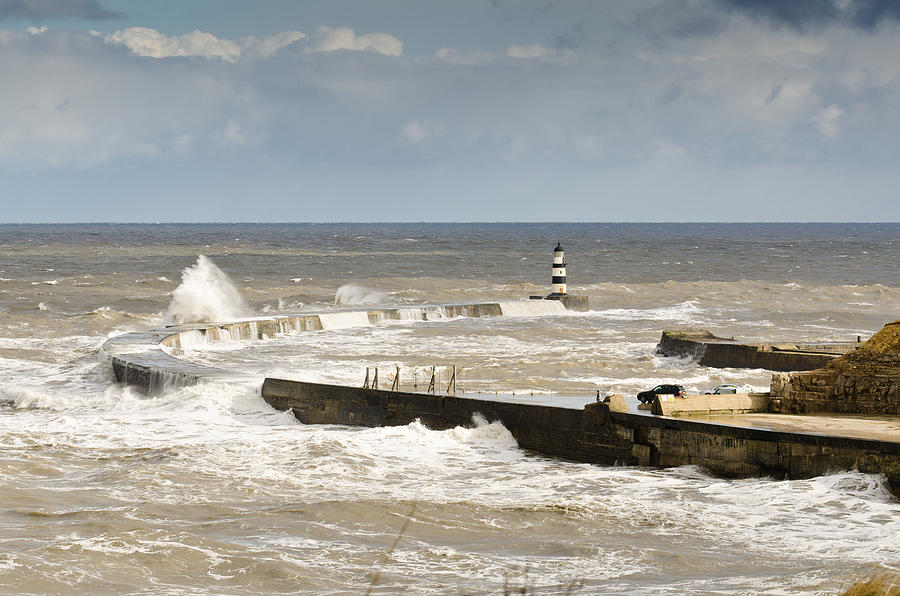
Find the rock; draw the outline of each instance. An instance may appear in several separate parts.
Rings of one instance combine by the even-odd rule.
[[[630,409],[626,402],[626,398],[619,394],[605,396],[604,403],[608,404],[610,411],[617,412],[628,412]]]
[[[792,413],[833,412],[890,415],[900,415],[900,320],[890,323],[855,350],[830,362],[821,369],[803,372],[773,374],[770,390],[771,396],[780,398],[769,406],[779,412]]]

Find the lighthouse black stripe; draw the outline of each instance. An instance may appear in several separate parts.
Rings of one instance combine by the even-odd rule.
[[[554,263],[552,266],[553,268],[566,267],[566,263],[562,262],[564,263]]]
[[[566,283],[566,276],[553,276],[552,279],[552,283],[555,284],[562,284]]]

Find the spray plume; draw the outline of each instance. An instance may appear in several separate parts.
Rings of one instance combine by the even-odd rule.
[[[338,288],[335,297],[335,305],[372,305],[385,303],[389,298],[388,294],[368,288],[364,286],[352,283],[348,283]]]
[[[237,289],[226,274],[204,255],[199,255],[196,263],[182,272],[182,283],[174,290],[172,300],[165,315],[169,322],[180,324],[198,322],[215,322],[231,320],[249,315],[249,310]]]

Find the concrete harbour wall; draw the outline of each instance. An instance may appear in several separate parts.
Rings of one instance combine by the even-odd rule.
[[[448,396],[398,392],[273,379],[265,379],[261,392],[264,399],[275,408],[292,411],[299,421],[309,424],[340,424],[370,426],[407,424],[417,419],[435,430],[469,424],[475,414],[504,423],[523,449],[548,456],[607,465],[678,466],[692,464],[724,476],[767,476],[801,478],[837,470],[855,469],[864,472],[885,474],[894,492],[900,494],[900,443],[753,429],[677,418],[612,411],[607,404],[593,403],[579,409]],[[263,339],[281,333],[374,324],[390,320],[429,320],[462,316],[478,317],[562,313],[565,307],[558,301],[541,300],[506,303],[409,307],[287,316],[223,323],[187,325],[113,337],[104,344],[103,352],[109,357],[117,379],[153,392],[204,381],[234,381],[236,373],[188,362],[170,352],[215,341]],[[736,412],[758,406],[753,401],[734,403]],[[717,410],[721,410],[721,400],[740,396],[717,396]]]
[[[663,399],[660,395],[654,399],[651,410],[654,415],[675,416],[700,416],[712,414],[735,414],[768,411],[769,393],[753,394],[697,395],[686,396],[682,398],[671,397],[671,399]]]
[[[686,332],[672,331],[663,331],[660,341],[657,346],[657,352],[666,356],[690,357],[696,359],[700,365],[718,368],[756,368],[775,371],[800,371],[820,368],[841,355],[845,349],[842,344],[816,351],[801,348],[795,345],[773,344],[743,344],[730,339],[717,337],[707,331]]]
[[[854,469],[864,472],[885,474],[893,491],[900,495],[900,443],[755,429],[683,419],[611,411],[606,403],[590,403],[583,410],[537,405],[414,393],[396,392],[266,378],[261,393],[267,403],[280,410],[290,411],[304,424],[338,424],[375,427],[408,424],[417,419],[430,428],[439,430],[470,424],[475,415],[502,422],[523,449],[543,455],[605,465],[635,465],[665,467],[696,465],[716,474],[728,477],[768,476],[779,478],[805,478],[833,471]]]

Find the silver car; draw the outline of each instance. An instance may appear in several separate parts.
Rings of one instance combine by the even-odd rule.
[[[737,394],[737,387],[732,384],[721,384],[716,387],[711,391],[704,392],[708,395],[715,394],[713,395],[726,394]]]

